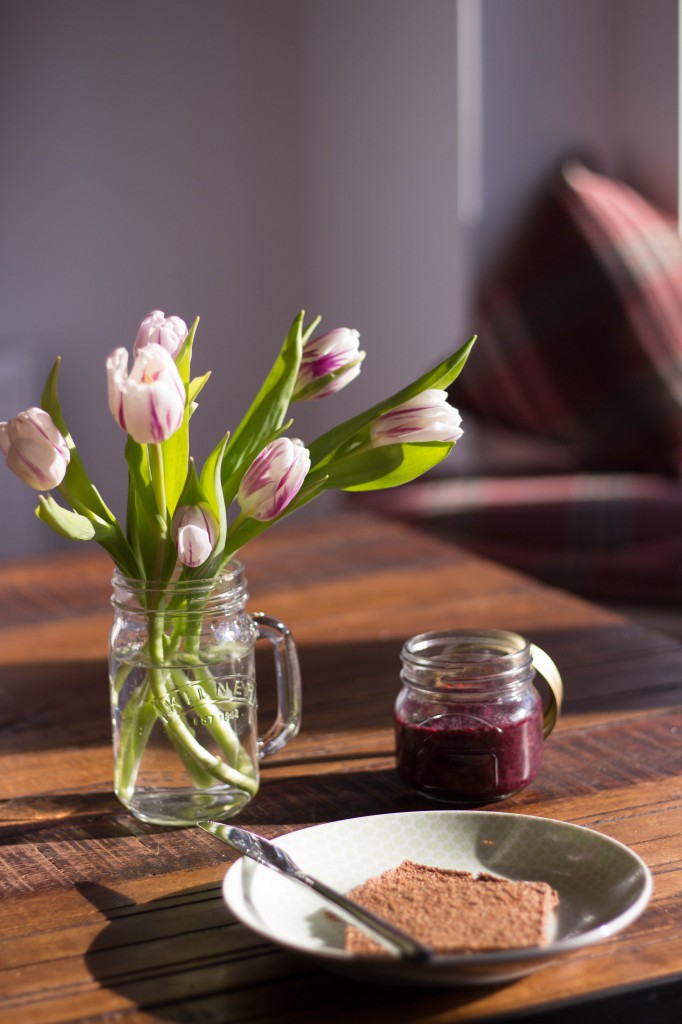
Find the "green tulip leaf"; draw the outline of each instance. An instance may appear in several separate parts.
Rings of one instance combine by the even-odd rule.
[[[245,416],[229,440],[222,465],[222,482],[226,505],[230,504],[235,495],[244,471],[266,444],[266,439],[276,436],[281,429],[289,406],[300,363],[304,336],[302,332],[304,312],[300,312],[293,322],[278,356],[259,392]],[[312,328],[308,328],[306,338]]]
[[[41,398],[41,406],[51,417],[56,426],[65,439],[69,448],[70,458],[60,490],[68,502],[85,516],[89,513],[108,523],[116,524],[115,518],[92,483],[81,459],[63,416],[58,393],[58,381],[61,359],[57,358],[48,376]]]
[[[119,523],[91,481],[78,452],[63,415],[58,393],[58,379],[61,359],[57,358],[47,379],[41,398],[42,408],[48,413],[67,442],[70,458],[64,478],[58,489],[74,510],[72,514],[92,521],[95,534],[90,538],[105,546],[119,567],[129,576],[139,571],[136,555],[128,543]],[[46,510],[46,520],[57,532],[61,532],[58,522],[62,524],[66,522],[63,518],[57,519]],[[47,509],[61,509],[58,503],[51,499],[47,503]],[[44,518],[40,513],[41,505],[37,511],[40,518]],[[79,529],[86,532],[82,523]]]
[[[320,472],[326,475],[325,489],[333,488],[349,491],[365,491],[391,488],[410,482],[434,467],[448,455],[453,446],[453,442],[420,442],[382,446],[351,453],[327,464]],[[311,473],[309,479],[312,484],[317,474]]]
[[[187,393],[188,397],[188,403],[190,415],[197,407],[196,399],[199,394],[211,376],[211,372],[209,371],[202,376],[194,379],[189,382]]]
[[[188,334],[175,358],[175,363],[183,384],[187,387],[190,381],[190,370],[193,345],[200,318],[196,317],[188,332]]]
[[[165,497],[169,518],[172,518],[176,508],[187,476],[189,457],[189,433],[182,428],[161,444],[163,463]]]
[[[146,578],[159,578],[158,558],[159,544],[165,538],[167,531],[167,523],[159,512],[151,480],[147,446],[138,443],[129,435],[126,442],[125,455],[129,471],[128,509],[127,514],[128,540],[131,546],[144,566]]]
[[[172,518],[187,477],[189,454],[189,418],[194,400],[208,378],[208,374],[196,381],[190,383],[190,369],[193,344],[199,321],[198,316],[192,325],[175,361],[186,392],[185,408],[181,425],[171,436],[160,445],[162,455],[165,499],[169,517]]]
[[[109,539],[112,533],[112,528],[106,524],[96,525],[92,519],[64,508],[57,503],[50,495],[41,495],[39,505],[35,512],[37,516],[59,534],[68,539],[80,541],[87,541]]]
[[[35,514],[56,532],[69,540],[82,541],[96,541],[108,552],[119,569],[127,576],[135,576],[138,572],[138,567],[132,558],[129,549],[117,527],[88,517],[66,509],[59,505],[51,495],[41,495]]]
[[[186,575],[201,579],[213,577],[225,563],[225,545],[227,530],[227,513],[221,481],[222,462],[229,435],[225,436],[209,456],[202,469],[195,494],[199,498],[193,504],[206,504],[212,512],[218,524],[218,533],[211,556],[202,565],[190,570],[185,570]],[[189,503],[183,494],[182,504]]]
[[[185,482],[178,503],[178,508],[185,506],[193,506],[208,502],[205,494],[200,484],[195,465],[194,460],[190,458]]]
[[[170,519],[175,510],[187,476],[189,457],[189,409],[186,404],[181,425],[177,431],[159,445],[163,466],[163,474],[165,501]]]
[[[227,525],[226,507],[222,485],[222,463],[230,434],[226,434],[219,444],[208,457],[202,469],[200,481],[202,491],[209,506],[216,517],[219,529],[218,537],[215,548],[219,552],[224,544]]]

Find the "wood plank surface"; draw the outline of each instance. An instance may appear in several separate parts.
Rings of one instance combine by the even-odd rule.
[[[627,999],[618,1016],[623,1021],[640,1004],[680,1019],[679,983],[682,973],[682,645],[617,615],[394,523],[353,515],[277,528],[244,553],[253,609],[284,618],[296,637],[304,679],[304,729],[286,749],[263,765],[262,789],[238,820],[268,836],[339,818],[435,807],[402,785],[394,769],[391,709],[397,692],[400,648],[406,638],[425,629],[486,626],[515,629],[550,652],[562,671],[567,697],[563,716],[546,746],[542,772],[528,789],[494,808],[588,825],[633,847],[654,874],[654,896],[643,916],[622,934],[509,985],[469,989],[389,989],[339,978],[260,939],[235,920],[221,901],[220,884],[231,854],[203,832],[147,826],[131,817],[113,797],[106,659],[111,569],[98,551],[0,567],[0,1019],[5,1024],[64,1024],[68,1021],[309,1022],[446,1022],[544,1018],[579,1012],[583,1024],[615,998]],[[266,651],[258,663],[262,726],[272,710],[273,676]]]

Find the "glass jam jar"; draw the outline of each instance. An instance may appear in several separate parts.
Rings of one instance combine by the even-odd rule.
[[[410,639],[403,645],[401,679],[403,686],[395,702],[396,763],[399,774],[406,783],[425,796],[462,805],[478,805],[506,798],[528,786],[540,771],[544,741],[556,724],[563,695],[561,677],[549,656],[514,632],[488,629],[422,633]],[[550,686],[550,699],[546,709],[533,682],[537,668]]]

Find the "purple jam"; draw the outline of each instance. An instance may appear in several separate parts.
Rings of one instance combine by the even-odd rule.
[[[428,717],[421,716],[419,721],[410,721],[410,701],[397,709],[395,719],[397,768],[402,780],[421,793],[435,799],[461,804],[479,804],[504,798],[526,787],[537,775],[542,761],[543,729],[541,700],[536,691],[533,703],[511,713],[509,708],[487,704],[454,709],[430,708],[435,713]]]

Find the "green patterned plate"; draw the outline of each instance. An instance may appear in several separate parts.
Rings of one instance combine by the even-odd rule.
[[[302,829],[276,840],[300,866],[338,890],[347,891],[405,859],[441,867],[490,872],[513,880],[546,881],[559,892],[552,942],[547,947],[476,954],[438,956],[426,965],[412,964],[394,957],[354,957],[344,951],[344,925],[330,916],[330,907],[319,897],[302,886],[242,857],[226,873],[222,892],[229,909],[249,928],[287,949],[313,958],[322,966],[376,981],[429,985],[459,985],[503,982],[530,973],[569,953],[613,936],[635,920],[647,904],[652,886],[650,872],[642,860],[625,845],[590,829],[549,819],[502,812],[444,810],[390,814],[344,820]]]

